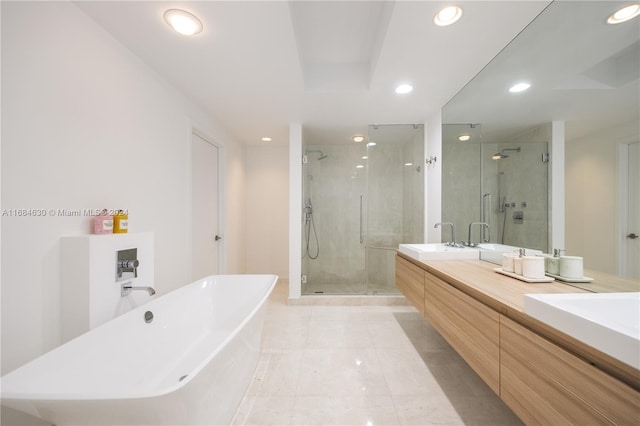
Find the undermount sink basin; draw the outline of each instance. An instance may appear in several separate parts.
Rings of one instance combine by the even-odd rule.
[[[454,259],[461,260],[475,260],[479,259],[479,249],[466,247],[450,247],[443,243],[432,243],[430,244],[399,244],[399,250],[400,252],[420,261],[436,260],[450,260]]]
[[[640,370],[640,292],[624,293],[546,294],[531,294],[525,295],[524,304],[525,313],[599,350],[635,368]]]

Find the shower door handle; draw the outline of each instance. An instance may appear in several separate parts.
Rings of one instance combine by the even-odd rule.
[[[359,231],[360,235],[360,244],[363,244],[364,240],[363,235],[363,200],[364,196],[362,193],[360,196],[360,222],[359,227],[360,227]]]
[[[492,203],[491,198],[493,197],[488,193],[483,195],[482,216],[481,221],[487,224],[488,228],[484,226],[482,228],[482,237],[484,242],[490,242],[490,235],[487,231],[487,229],[490,229],[491,223],[491,207]]]

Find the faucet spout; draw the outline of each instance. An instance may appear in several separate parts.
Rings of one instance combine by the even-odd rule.
[[[440,226],[445,225],[447,225],[451,227],[451,236],[452,238],[450,242],[446,243],[447,246],[455,246],[455,240],[456,242],[455,235],[455,228],[453,223],[451,222],[443,222],[439,223],[435,223],[434,228],[442,227]]]
[[[487,223],[481,222],[474,222],[469,224],[468,231],[468,239],[466,243],[464,244],[470,247],[474,247],[476,244],[471,242],[471,230],[473,225],[479,225],[484,227],[488,230],[490,229],[489,225]]]
[[[121,296],[124,297],[128,296],[132,291],[145,291],[151,296],[155,295],[156,292],[155,289],[149,286],[133,286],[132,287],[131,282],[126,282],[121,285]]]

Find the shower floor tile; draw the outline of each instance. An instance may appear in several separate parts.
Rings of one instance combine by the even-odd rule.
[[[251,384],[233,420],[232,425],[451,425],[522,425],[520,421],[415,309],[409,306],[347,305],[287,305],[288,282],[280,281],[268,302],[263,335],[263,351]]]

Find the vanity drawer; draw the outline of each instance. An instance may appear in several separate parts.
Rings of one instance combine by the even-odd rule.
[[[425,317],[489,386],[499,396],[499,373],[500,369],[499,360],[499,313],[479,302],[430,273],[425,273]]]
[[[579,358],[550,342],[513,321],[503,316],[501,320],[501,397],[514,412],[527,424],[594,424],[615,424],[626,425],[637,424],[640,419],[640,393]]]
[[[424,270],[408,261],[396,255],[396,286],[398,289],[421,314],[424,315]]]

